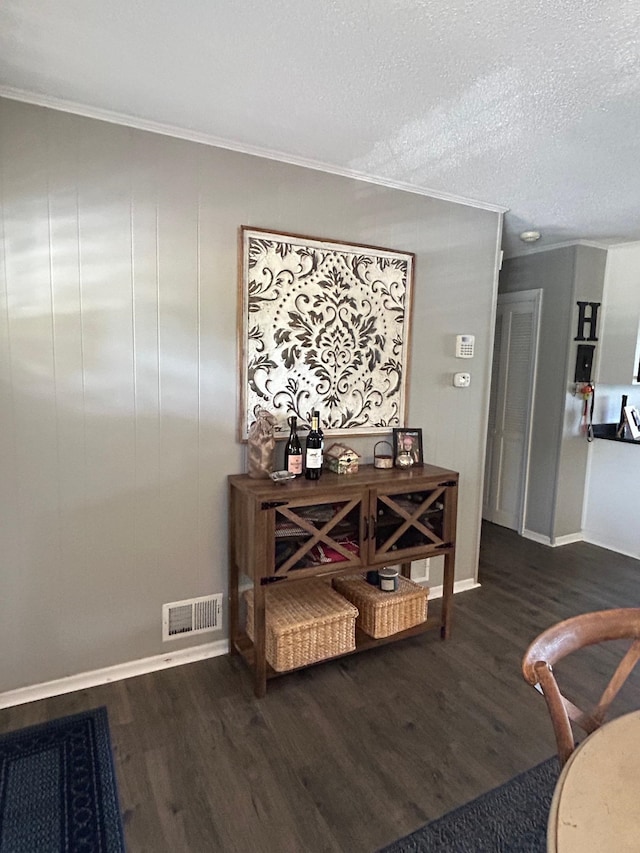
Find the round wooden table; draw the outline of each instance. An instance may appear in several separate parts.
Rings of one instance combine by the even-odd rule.
[[[638,853],[640,849],[640,711],[636,711],[606,723],[583,741],[569,758],[558,780],[551,805],[547,833],[547,848],[549,853],[628,853]]]

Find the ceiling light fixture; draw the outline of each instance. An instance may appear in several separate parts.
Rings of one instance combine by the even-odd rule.
[[[529,231],[525,231],[520,234],[520,239],[526,242],[534,242],[540,239],[541,235],[540,232],[533,230]]]

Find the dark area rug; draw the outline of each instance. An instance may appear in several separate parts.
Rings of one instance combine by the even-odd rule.
[[[554,789],[560,772],[556,756],[522,773],[497,788],[493,789],[464,805],[432,821],[416,831],[384,848],[379,853],[469,853],[545,853],[547,821]]]
[[[118,799],[106,708],[103,707],[0,735],[0,853],[112,853],[121,853],[125,850]]]

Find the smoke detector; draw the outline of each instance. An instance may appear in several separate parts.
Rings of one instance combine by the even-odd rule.
[[[541,235],[539,231],[531,230],[529,231],[524,231],[519,235],[521,240],[525,242],[535,242],[540,239]]]

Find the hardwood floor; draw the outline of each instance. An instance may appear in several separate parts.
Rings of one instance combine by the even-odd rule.
[[[100,705],[108,707],[128,853],[208,853],[371,852],[554,754],[554,740],[544,701],[520,676],[520,661],[527,645],[544,627],[576,613],[609,607],[637,605],[640,599],[640,562],[582,542],[554,549],[521,538],[509,530],[488,524],[483,527],[479,589],[455,596],[452,640],[441,642],[435,632],[272,680],[265,699],[255,700],[249,674],[239,659],[217,658],[0,711],[0,732]],[[600,649],[578,665],[576,688],[588,672],[604,672],[610,665],[614,652]],[[640,672],[634,675],[616,707],[620,712],[640,705]]]

